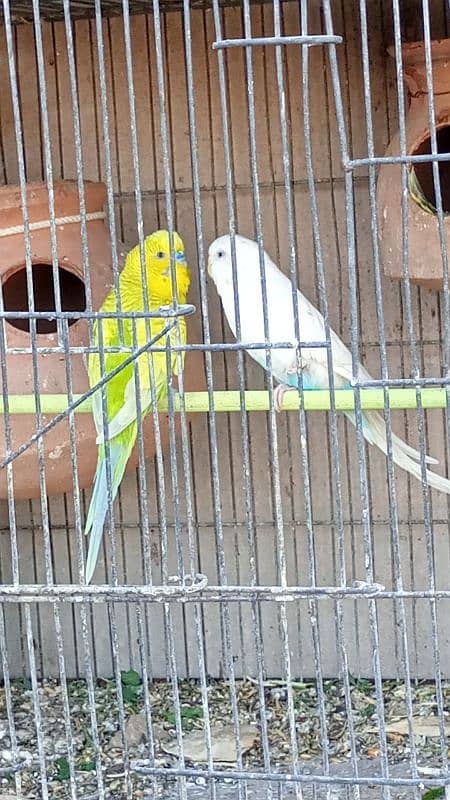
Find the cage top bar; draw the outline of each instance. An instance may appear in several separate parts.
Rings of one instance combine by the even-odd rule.
[[[29,0],[12,0],[10,4],[11,21],[15,24],[29,23],[33,21],[33,7]],[[40,16],[43,21],[60,21],[64,19],[63,3],[59,0],[40,0]],[[70,0],[70,15],[73,20],[80,19],[93,18],[95,14],[95,0]],[[123,5],[122,0],[102,0],[101,7],[102,17],[123,16]],[[134,15],[152,13],[152,3],[147,0],[129,0],[129,13]],[[162,12],[183,10],[183,0],[161,0],[159,7]],[[211,8],[211,0],[190,0],[190,8],[195,9],[204,9]],[[219,0],[219,6],[224,7],[241,6],[240,0]],[[251,0],[252,4],[266,4],[270,0]],[[0,18],[4,15],[0,4]]]

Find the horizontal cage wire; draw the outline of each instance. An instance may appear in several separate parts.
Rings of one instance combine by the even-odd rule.
[[[142,798],[238,800],[360,800],[450,797],[448,750],[450,686],[448,474],[450,319],[447,243],[449,220],[449,6],[440,0],[224,2],[220,0],[3,0],[0,45],[1,114],[0,261],[0,509],[0,800]]]

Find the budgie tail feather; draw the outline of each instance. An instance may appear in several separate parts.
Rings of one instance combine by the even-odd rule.
[[[108,507],[107,475],[105,454],[103,446],[100,451],[95,478],[95,481],[86,523],[85,534],[89,534],[89,545],[86,563],[85,575],[86,583],[90,584],[95,568],[103,532],[104,524]],[[114,501],[136,438],[136,431],[133,435],[127,436],[127,442],[121,441],[111,441],[109,447],[111,470],[111,489],[112,501]]]
[[[421,482],[422,476],[420,461],[420,453],[394,434],[392,434],[392,449],[393,461],[401,468],[408,472]],[[375,411],[364,411],[363,416],[363,434],[368,442],[378,447],[387,456],[387,444],[385,424],[382,415]],[[429,486],[439,491],[450,494],[450,480],[427,469],[426,474]],[[425,460],[426,464],[434,464],[438,463],[436,459],[426,455]],[[346,412],[347,417],[355,426],[355,417],[353,412]]]

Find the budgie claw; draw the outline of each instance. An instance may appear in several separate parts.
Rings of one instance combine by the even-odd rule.
[[[274,405],[276,412],[281,413],[282,409],[283,398],[286,393],[294,390],[294,387],[289,386],[284,384],[280,384],[275,387],[273,394]]]

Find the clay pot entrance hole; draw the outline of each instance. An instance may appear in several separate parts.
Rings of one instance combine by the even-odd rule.
[[[416,176],[424,197],[435,209],[436,207],[436,201],[433,174],[433,167],[432,162],[414,163],[414,168]],[[443,212],[450,214],[450,161],[442,161],[438,163]],[[450,123],[438,128],[437,133],[437,149],[438,153],[450,153]],[[420,155],[431,154],[431,138],[428,136],[412,150],[412,155]]]
[[[40,312],[47,311],[55,313],[55,296],[52,265],[45,263],[32,264],[33,288],[35,310]],[[84,311],[86,307],[86,295],[83,281],[72,272],[60,266],[58,268],[62,311],[71,312]],[[24,266],[7,277],[3,285],[3,295],[4,307],[6,311],[29,311],[26,267]],[[55,319],[41,319],[36,321],[36,329],[38,334],[50,334],[57,332],[57,324]],[[6,321],[15,328],[23,331],[30,332],[30,320],[23,318],[10,318]],[[74,318],[67,321],[69,326],[73,325],[78,319]]]

